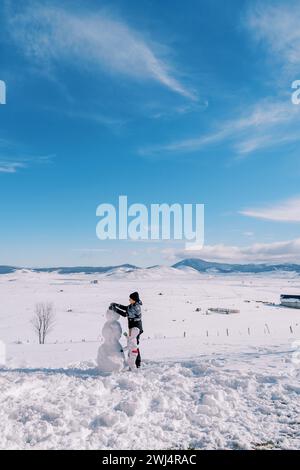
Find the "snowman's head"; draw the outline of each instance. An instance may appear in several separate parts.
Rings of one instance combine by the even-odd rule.
[[[117,313],[112,310],[110,310],[108,309],[106,313],[106,319],[109,321],[118,321],[120,317],[118,313]]]

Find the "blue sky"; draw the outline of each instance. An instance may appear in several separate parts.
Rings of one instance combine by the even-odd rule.
[[[0,77],[7,85],[7,105],[0,105],[0,189],[1,199],[0,264],[37,266],[118,264],[128,262],[139,265],[169,264],[183,257],[195,256],[218,261],[253,262],[300,261],[300,193],[299,189],[300,107],[291,103],[291,83],[300,77],[300,4],[296,2],[190,0],[186,2],[179,1],[121,0],[113,2],[93,1],[21,1],[1,1],[0,24]],[[166,243],[101,241],[96,238],[96,207],[103,202],[116,204],[121,194],[127,195],[130,203],[205,203],[205,245],[203,249],[187,252],[182,243]]]

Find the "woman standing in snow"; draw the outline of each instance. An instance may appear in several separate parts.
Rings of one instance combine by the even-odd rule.
[[[142,301],[140,300],[138,292],[133,292],[129,297],[130,304],[127,306],[115,303],[111,303],[109,308],[124,317],[127,317],[128,319],[129,337],[131,333],[131,329],[135,328],[139,328],[139,333],[137,336],[137,344],[139,344],[140,335],[143,333],[142,320],[142,314],[141,309]],[[141,364],[141,357],[139,347],[138,349],[138,354],[136,360],[136,367],[139,368]]]

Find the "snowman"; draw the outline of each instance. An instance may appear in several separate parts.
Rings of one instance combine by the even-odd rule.
[[[122,335],[122,330],[119,321],[119,314],[118,314],[112,310],[108,309],[106,313],[106,321],[102,330],[103,341],[98,350],[97,363],[99,372],[107,375],[113,372],[120,372],[124,368],[125,362],[125,358],[121,343],[119,341]]]

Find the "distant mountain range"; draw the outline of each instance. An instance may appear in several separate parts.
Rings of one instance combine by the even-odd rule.
[[[182,270],[190,268],[202,273],[220,273],[224,274],[229,273],[258,273],[282,271],[300,273],[300,264],[235,264],[212,262],[199,259],[191,258],[180,261],[170,267]],[[118,271],[119,273],[136,271],[142,269],[142,268],[129,264],[121,264],[123,265],[94,267],[86,266],[64,267],[34,268],[28,268],[8,266],[0,266],[0,274],[7,274],[12,273],[18,270],[26,269],[35,272],[56,272],[60,274],[74,274],[78,273],[93,274],[103,274]],[[159,266],[152,266],[147,269],[159,268]]]
[[[8,274],[13,272],[16,271],[17,268],[9,266],[0,266],[0,274]]]
[[[0,266],[0,274],[8,274],[14,272],[18,270],[29,270],[33,272],[46,272],[50,273],[52,272],[56,272],[60,274],[74,274],[78,273],[93,274],[106,273],[110,271],[119,270],[123,269],[126,271],[134,270],[139,268],[133,265],[127,264],[122,264],[124,265],[110,266],[94,267],[86,266],[64,267],[33,268],[15,267],[9,266]]]
[[[187,267],[192,268],[200,272],[207,272],[230,273],[258,273],[280,271],[295,272],[300,273],[300,265],[296,264],[234,264],[213,262],[209,262],[199,259],[192,258],[183,260],[173,265],[174,268],[182,269]]]

